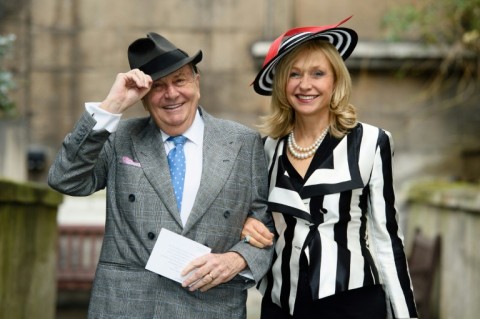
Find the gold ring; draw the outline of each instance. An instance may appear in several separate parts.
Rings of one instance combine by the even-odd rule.
[[[209,273],[208,274],[212,280],[212,282],[215,278],[211,275],[213,274]]]

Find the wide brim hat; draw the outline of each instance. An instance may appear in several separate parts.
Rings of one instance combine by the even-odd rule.
[[[184,51],[178,48],[172,43],[162,36],[153,32],[148,32],[146,38],[140,38],[131,43],[128,48],[128,58],[131,69],[138,69],[151,76],[152,80],[154,81],[171,73],[179,69],[189,63],[195,65],[201,61],[203,56],[201,50],[191,57]]]
[[[272,94],[272,89],[273,79],[275,72],[275,68],[279,61],[295,48],[304,43],[311,40],[324,40],[329,42],[337,49],[343,60],[346,60],[352,53],[358,41],[358,34],[353,30],[348,28],[338,27],[342,24],[349,20],[352,17],[349,17],[336,24],[324,26],[315,26],[294,28],[287,31],[273,41],[265,58],[262,68],[257,75],[253,83],[254,90],[259,94],[268,96]]]

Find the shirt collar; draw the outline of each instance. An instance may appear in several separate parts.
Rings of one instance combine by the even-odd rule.
[[[182,135],[184,136],[190,141],[197,145],[202,145],[203,141],[204,125],[204,121],[198,109],[197,109],[194,120],[192,124]],[[167,134],[164,131],[160,130],[162,137],[163,142],[164,142],[171,136]]]

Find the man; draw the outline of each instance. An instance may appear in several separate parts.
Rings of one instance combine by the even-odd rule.
[[[252,214],[266,223],[271,221],[266,212],[267,172],[262,143],[259,134],[239,124],[214,118],[199,106],[200,92],[200,78],[195,65],[203,59],[201,50],[191,57],[163,37],[155,33],[149,33],[146,38],[137,39],[127,48],[131,71],[119,74],[103,103],[86,104],[86,110],[72,132],[66,138],[49,172],[48,185],[62,193],[77,196],[85,196],[107,187],[107,211],[104,240],[91,296],[88,318],[246,318],[247,289],[255,282],[237,274],[246,269],[257,283],[270,267],[272,249],[258,249],[240,240],[241,229],[248,215]],[[162,227],[212,248],[212,252],[191,262],[182,272],[188,278],[181,284],[144,269]],[[141,99],[150,117],[120,121],[120,115]],[[178,136],[186,141],[183,147],[170,139]],[[166,154],[175,154],[180,156],[170,164]],[[174,187],[171,180],[179,177]],[[170,173],[169,166],[177,168]]]

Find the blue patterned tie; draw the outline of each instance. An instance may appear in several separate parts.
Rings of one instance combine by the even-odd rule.
[[[186,167],[184,149],[183,147],[186,141],[186,137],[181,135],[177,136],[170,137],[167,139],[174,142],[175,146],[169,153],[167,157],[169,165],[172,182],[177,203],[178,211],[181,212],[181,205],[183,193],[185,174]]]

